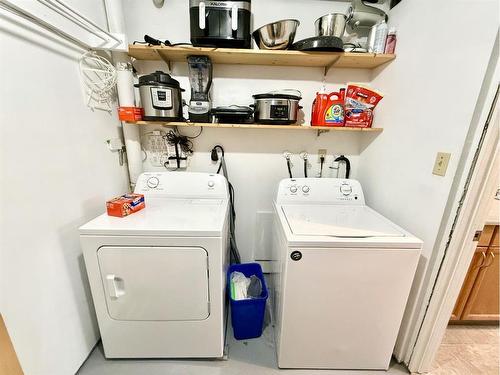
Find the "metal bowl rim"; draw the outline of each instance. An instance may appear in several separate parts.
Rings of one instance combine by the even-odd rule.
[[[252,34],[253,34],[266,27],[269,26],[279,23],[287,21],[292,21],[296,23],[296,28],[300,25],[300,21],[296,19],[284,19],[277,21],[266,24],[254,30]]]
[[[345,20],[347,20],[347,15],[343,13],[327,13],[329,14],[325,14],[316,19],[315,23],[316,23],[321,19],[327,16],[334,15],[339,15],[344,16]]]

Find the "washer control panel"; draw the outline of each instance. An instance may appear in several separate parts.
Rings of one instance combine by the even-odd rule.
[[[363,205],[365,204],[363,192],[360,184],[357,180],[332,178],[298,178],[296,179],[286,179],[281,181],[279,187],[276,199],[276,203],[306,203],[310,202],[336,204]]]
[[[148,196],[169,197],[188,198],[192,197],[201,198],[226,198],[229,196],[228,191],[227,181],[222,175],[205,173],[187,172],[148,172],[140,175],[135,186],[134,192]]]

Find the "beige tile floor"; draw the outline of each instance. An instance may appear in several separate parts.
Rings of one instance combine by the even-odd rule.
[[[429,373],[433,375],[499,375],[500,371],[499,360],[499,330],[498,326],[473,326],[451,325],[447,328],[446,333],[434,363],[434,369]]]

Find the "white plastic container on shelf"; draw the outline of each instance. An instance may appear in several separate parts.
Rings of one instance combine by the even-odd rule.
[[[377,24],[377,25],[374,44],[373,53],[384,53],[385,49],[386,41],[388,33],[388,26],[386,22],[384,20]]]

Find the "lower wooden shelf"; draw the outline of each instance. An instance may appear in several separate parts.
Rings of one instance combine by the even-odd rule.
[[[138,121],[134,122],[128,122],[130,123],[140,125],[153,125],[172,126],[195,127],[224,128],[256,129],[268,129],[291,130],[301,130],[324,131],[351,132],[374,133],[379,133],[384,130],[381,128],[364,128],[342,127],[313,126],[303,125],[287,125],[265,124],[237,124],[215,123],[205,123],[183,122],[174,122],[152,121]]]

